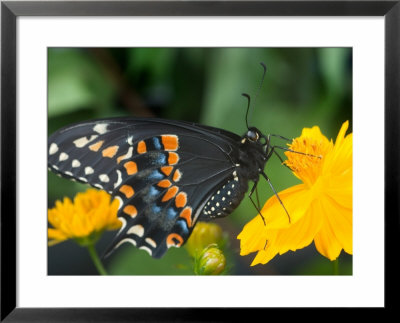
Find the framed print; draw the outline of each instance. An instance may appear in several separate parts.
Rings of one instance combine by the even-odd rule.
[[[5,321],[81,321],[172,320],[227,319],[237,307],[246,310],[279,307],[392,307],[388,293],[393,278],[388,254],[396,252],[390,239],[393,227],[398,231],[398,218],[386,214],[398,214],[398,196],[399,20],[399,1],[262,1],[34,2],[6,1],[2,2],[1,217],[1,318]]]

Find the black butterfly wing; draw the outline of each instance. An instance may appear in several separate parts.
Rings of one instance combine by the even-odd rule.
[[[235,167],[235,154],[240,137],[232,133],[219,129],[185,122],[154,119],[121,118],[117,119],[97,120],[78,124],[61,129],[49,138],[49,168],[65,177],[83,182],[107,191],[121,201],[118,216],[123,225],[110,249],[112,251],[123,243],[128,242],[147,251],[154,257],[159,258],[172,246],[179,247],[187,240],[197,220],[204,205],[216,189],[230,177]]]

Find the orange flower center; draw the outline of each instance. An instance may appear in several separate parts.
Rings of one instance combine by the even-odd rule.
[[[287,152],[285,153],[288,158],[285,163],[294,173],[302,181],[309,186],[312,186],[317,180],[321,174],[324,157],[332,148],[332,143],[328,141],[325,137],[308,137],[302,136],[293,140],[291,144],[288,145],[290,149],[296,152]]]

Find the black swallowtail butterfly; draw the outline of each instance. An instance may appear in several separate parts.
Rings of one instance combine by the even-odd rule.
[[[161,258],[169,248],[182,246],[190,235],[198,219],[208,220],[229,215],[239,204],[248,190],[248,182],[253,181],[254,185],[250,193],[250,199],[257,208],[251,197],[261,174],[273,188],[263,170],[267,161],[274,152],[274,148],[286,148],[270,145],[270,136],[265,136],[256,127],[248,127],[248,131],[241,137],[229,131],[194,123],[150,118],[116,118],[84,122],[69,126],[59,130],[49,137],[48,146],[48,165],[50,170],[64,177],[88,184],[108,192],[120,201],[118,216],[123,225],[109,249],[109,253],[125,242],[129,242],[139,248],[148,251],[151,257]]]

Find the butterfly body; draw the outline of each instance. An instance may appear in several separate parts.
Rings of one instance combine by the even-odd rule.
[[[122,223],[122,227],[109,250],[110,252],[127,242],[147,251],[152,257],[161,258],[170,247],[179,247],[185,243],[199,218],[205,220],[229,215],[240,203],[248,189],[248,181],[256,182],[267,161],[265,147],[260,141],[261,132],[254,128],[242,137],[225,130],[187,122],[157,119],[123,118],[116,118],[79,123],[59,130],[49,137],[49,169],[67,178],[89,184],[97,188],[105,190],[120,201],[118,216]]]

